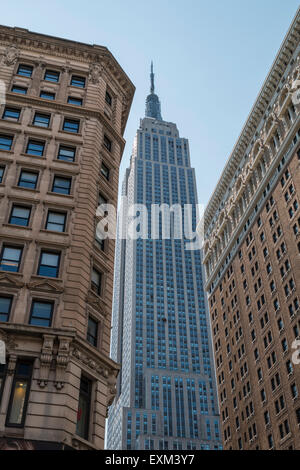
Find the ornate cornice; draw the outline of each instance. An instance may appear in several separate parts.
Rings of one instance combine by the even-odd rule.
[[[21,51],[38,52],[41,54],[48,54],[55,57],[63,58],[67,61],[73,60],[86,66],[86,72],[90,73],[91,78],[93,83],[99,70],[109,75],[109,79],[120,93],[120,94],[126,101],[126,108],[123,110],[122,123],[123,132],[127,121],[131,105],[135,91],[135,87],[127,75],[109,50],[103,46],[87,44],[47,35],[31,32],[26,29],[14,27],[0,26],[0,43],[6,47],[2,61],[8,65],[12,65]],[[95,68],[97,71],[96,76],[95,74]]]
[[[230,156],[213,193],[208,203],[205,213],[205,233],[209,226],[227,190],[231,180],[240,163],[251,140],[277,88],[288,63],[299,44],[300,20],[300,8],[297,13],[289,30],[274,61],[270,71],[263,85],[256,101],[252,109],[234,148]]]

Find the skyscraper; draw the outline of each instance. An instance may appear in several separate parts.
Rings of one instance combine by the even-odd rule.
[[[300,120],[299,115],[300,55],[300,10],[298,10],[267,77],[206,209],[205,218],[205,240],[204,251],[217,371],[224,449],[260,449],[300,449],[299,429],[300,423],[300,368],[298,356],[300,329],[300,289],[300,212],[299,208],[300,190]]]
[[[157,239],[117,239],[113,313],[113,321],[111,354],[113,359],[121,365],[116,398],[109,411],[107,434],[107,448],[112,449],[220,449],[219,423],[209,324],[203,287],[203,277],[200,250],[190,251],[186,249],[185,240],[172,238],[165,239],[161,236]],[[146,101],[146,117],[142,119],[135,139],[130,167],[126,172],[121,194],[127,197],[128,204],[144,204],[150,213],[151,204],[181,205],[191,204],[193,208],[193,226],[195,230],[197,196],[194,169],[191,168],[188,141],[180,137],[176,125],[162,120],[159,97],[155,94],[153,68],[151,64],[151,91]],[[119,224],[126,226],[125,217]],[[151,224],[149,219],[148,233]]]

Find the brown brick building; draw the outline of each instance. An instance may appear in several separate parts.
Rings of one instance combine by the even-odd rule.
[[[111,239],[102,243],[95,239],[96,211],[99,202],[117,203],[119,165],[125,144],[123,135],[135,88],[108,49],[29,32],[23,29],[0,26],[0,77],[6,88],[6,103],[0,106],[0,337],[6,344],[7,364],[0,366],[0,447],[42,447],[49,443],[51,448],[65,446],[81,449],[100,449],[104,447],[104,431],[107,406],[113,399],[118,366],[109,358],[114,255],[114,243]]]
[[[294,360],[297,356],[294,341],[300,337],[300,137],[299,100],[296,95],[300,84],[299,36],[300,16],[298,11],[271,69],[207,207],[205,215],[205,229],[204,261],[206,269],[215,356],[224,449],[300,449],[300,365]]]

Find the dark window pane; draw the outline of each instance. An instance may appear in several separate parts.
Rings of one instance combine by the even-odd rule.
[[[86,87],[85,86],[85,79],[86,78],[73,75],[71,81],[71,85],[74,86],[82,88]]]
[[[64,194],[70,194],[71,183],[71,179],[67,178],[55,177],[54,179],[52,191],[57,193]]]
[[[105,100],[107,104],[111,106],[112,102],[112,98],[110,94],[106,91]]]
[[[42,91],[41,90],[40,96],[41,98],[49,100],[55,100],[55,94],[50,92]]]
[[[26,171],[22,170],[20,176],[18,186],[33,189],[35,189],[37,184],[38,175],[37,173],[33,173]]]
[[[34,301],[32,305],[31,315],[30,320],[30,324],[32,325],[49,327],[51,326],[53,309],[53,302]]]
[[[11,307],[12,299],[11,297],[0,297],[0,321],[3,322],[8,322],[9,318],[10,311]]]
[[[75,120],[73,120],[65,119],[63,127],[63,130],[68,132],[77,133],[79,132],[79,121]]]
[[[27,93],[27,88],[18,86],[13,85],[15,86],[13,86],[11,91],[15,93],[26,95]]]
[[[61,213],[50,211],[49,210],[47,220],[46,229],[54,231],[63,232],[65,231],[65,223],[66,215]]]
[[[73,105],[82,106],[83,100],[78,98],[73,97],[69,96],[71,97],[68,97],[68,103]]]
[[[31,77],[32,76],[33,68],[32,66],[22,64],[20,65],[19,65],[17,73],[19,75],[27,77]]]
[[[79,404],[78,408],[77,421],[76,433],[83,438],[87,440],[89,436],[89,417],[90,413],[91,391],[92,385],[91,381],[83,377],[82,376],[80,385]]]
[[[42,156],[43,156],[45,144],[44,142],[35,141],[33,140],[29,140],[27,147],[26,153],[31,155]]]
[[[108,167],[104,164],[102,164],[101,169],[101,173],[108,181],[109,179],[109,175],[110,171]]]
[[[22,250],[21,248],[10,247],[8,246],[4,246],[2,250],[0,269],[4,271],[18,272],[21,258]]]
[[[13,137],[4,135],[0,135],[0,149],[4,150],[9,151],[11,150],[13,139]]]
[[[50,120],[50,116],[48,115],[47,115],[36,113],[34,119],[33,123],[35,126],[44,127],[46,128],[49,127]]]
[[[55,278],[58,277],[59,266],[60,260],[60,254],[56,253],[48,252],[42,252],[40,257],[40,261],[38,271],[38,275]]]
[[[19,225],[24,226],[28,226],[29,222],[30,215],[31,209],[29,208],[24,207],[20,206],[13,206],[9,222],[11,224]]]
[[[20,109],[12,108],[5,108],[3,115],[3,119],[8,119],[18,121],[20,116]]]
[[[59,148],[58,159],[61,160],[74,162],[75,158],[75,152],[76,152],[75,148],[71,147],[61,146]]]
[[[0,183],[2,183],[5,169],[5,167],[0,167]]]
[[[93,269],[92,273],[91,286],[92,290],[97,294],[100,295],[101,293],[101,283],[102,275],[95,269]]]
[[[106,147],[108,151],[111,151],[112,147],[112,143],[110,139],[105,135],[104,136],[104,140],[103,142],[105,147]]]
[[[58,82],[59,80],[59,76],[60,76],[59,72],[50,70],[46,70],[44,78],[44,80],[54,82]]]
[[[96,347],[97,345],[98,327],[98,322],[93,319],[94,318],[89,317],[88,322],[88,326],[87,339],[92,345]]]

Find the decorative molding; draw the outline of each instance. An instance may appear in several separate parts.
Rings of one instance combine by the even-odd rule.
[[[4,52],[4,54],[2,58],[2,64],[6,66],[14,66],[17,61],[20,53],[18,48],[14,46],[9,46]]]
[[[18,346],[18,345],[15,340],[14,336],[6,332],[2,329],[0,329],[0,340],[4,341],[6,347],[6,351],[8,354],[11,350],[15,350]]]
[[[58,281],[46,279],[43,279],[39,280],[33,281],[27,284],[26,285],[27,288],[32,290],[45,291],[49,292],[50,291],[58,293],[62,293],[64,290],[63,286],[62,281]]]
[[[90,66],[89,75],[89,79],[94,85],[98,85],[100,81],[100,79],[103,73],[104,69],[104,68],[101,64],[97,63],[95,63]]]
[[[41,388],[45,388],[48,383],[49,374],[51,365],[53,358],[53,349],[55,337],[54,335],[43,335],[43,343],[42,350],[40,358],[40,366],[38,383]]]
[[[64,386],[66,369],[69,362],[70,356],[70,345],[72,341],[72,338],[64,336],[59,336],[58,338],[59,342],[59,346],[56,359],[56,369],[55,386],[57,390],[61,390]]]
[[[25,283],[23,281],[19,280],[19,275],[18,277],[13,274],[6,272],[2,272],[0,275],[0,284],[3,284],[7,286],[13,287],[20,288],[24,287]]]
[[[97,310],[100,310],[104,317],[106,317],[108,314],[109,313],[107,304],[98,296],[92,291],[90,290],[86,298],[86,302],[92,307]]]

